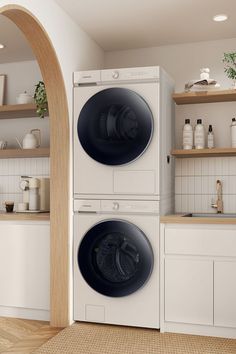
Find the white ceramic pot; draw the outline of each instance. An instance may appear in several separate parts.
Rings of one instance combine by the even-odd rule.
[[[26,104],[33,103],[34,101],[33,97],[30,95],[26,93],[28,92],[24,92],[24,93],[19,94],[16,99],[18,104]]]

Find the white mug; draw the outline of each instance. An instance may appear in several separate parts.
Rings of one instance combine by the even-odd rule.
[[[0,149],[6,149],[7,145],[7,142],[5,141],[0,141]]]

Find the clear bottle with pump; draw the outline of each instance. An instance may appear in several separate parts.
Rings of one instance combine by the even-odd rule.
[[[195,126],[194,135],[194,143],[195,149],[204,149],[205,147],[205,130],[201,119],[198,119],[197,121],[197,125]]]
[[[214,135],[212,125],[209,125],[208,131],[207,142],[207,146],[209,149],[214,148]]]
[[[236,118],[232,118],[231,131],[231,146],[234,148],[236,148]]]
[[[185,124],[183,128],[183,149],[188,150],[192,149],[193,147],[193,129],[190,123],[190,119],[185,119]]]

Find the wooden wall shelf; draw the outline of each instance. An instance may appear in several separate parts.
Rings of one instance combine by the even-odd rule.
[[[20,158],[45,157],[49,157],[50,155],[50,148],[38,148],[34,149],[6,149],[0,150],[0,159],[15,158]]]
[[[36,105],[34,104],[18,104],[16,105],[4,105],[0,106],[0,119],[23,118],[34,117],[36,117],[37,116],[36,111]]]
[[[182,158],[201,157],[208,157],[227,156],[236,156],[236,148],[214,148],[212,149],[194,149],[190,150],[176,149],[172,150],[171,154],[176,157]]]
[[[223,102],[236,101],[236,90],[234,90],[228,89],[230,90],[216,91],[192,92],[182,93],[176,93],[172,96],[174,100],[177,105],[192,104],[204,103]]]

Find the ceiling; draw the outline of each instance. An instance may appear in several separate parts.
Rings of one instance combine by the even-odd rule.
[[[55,0],[75,21],[81,27],[106,51],[121,50],[192,42],[205,41],[229,38],[236,38],[236,0],[141,0]],[[4,43],[7,47],[0,51],[0,63],[35,59],[34,56],[25,38],[14,24],[4,16],[0,15],[0,43]],[[213,15],[222,13],[226,13],[229,17],[228,21],[220,23],[212,21]]]
[[[230,38],[236,37],[236,0],[85,0],[55,0],[105,51],[118,50],[174,44]],[[225,22],[217,23],[212,20],[213,15],[224,13],[229,14],[229,19]]]
[[[4,16],[0,14],[0,43],[4,44],[5,48],[0,50],[0,64],[8,62],[15,62],[27,60],[31,60],[35,57],[27,41],[24,36],[15,24]]]

